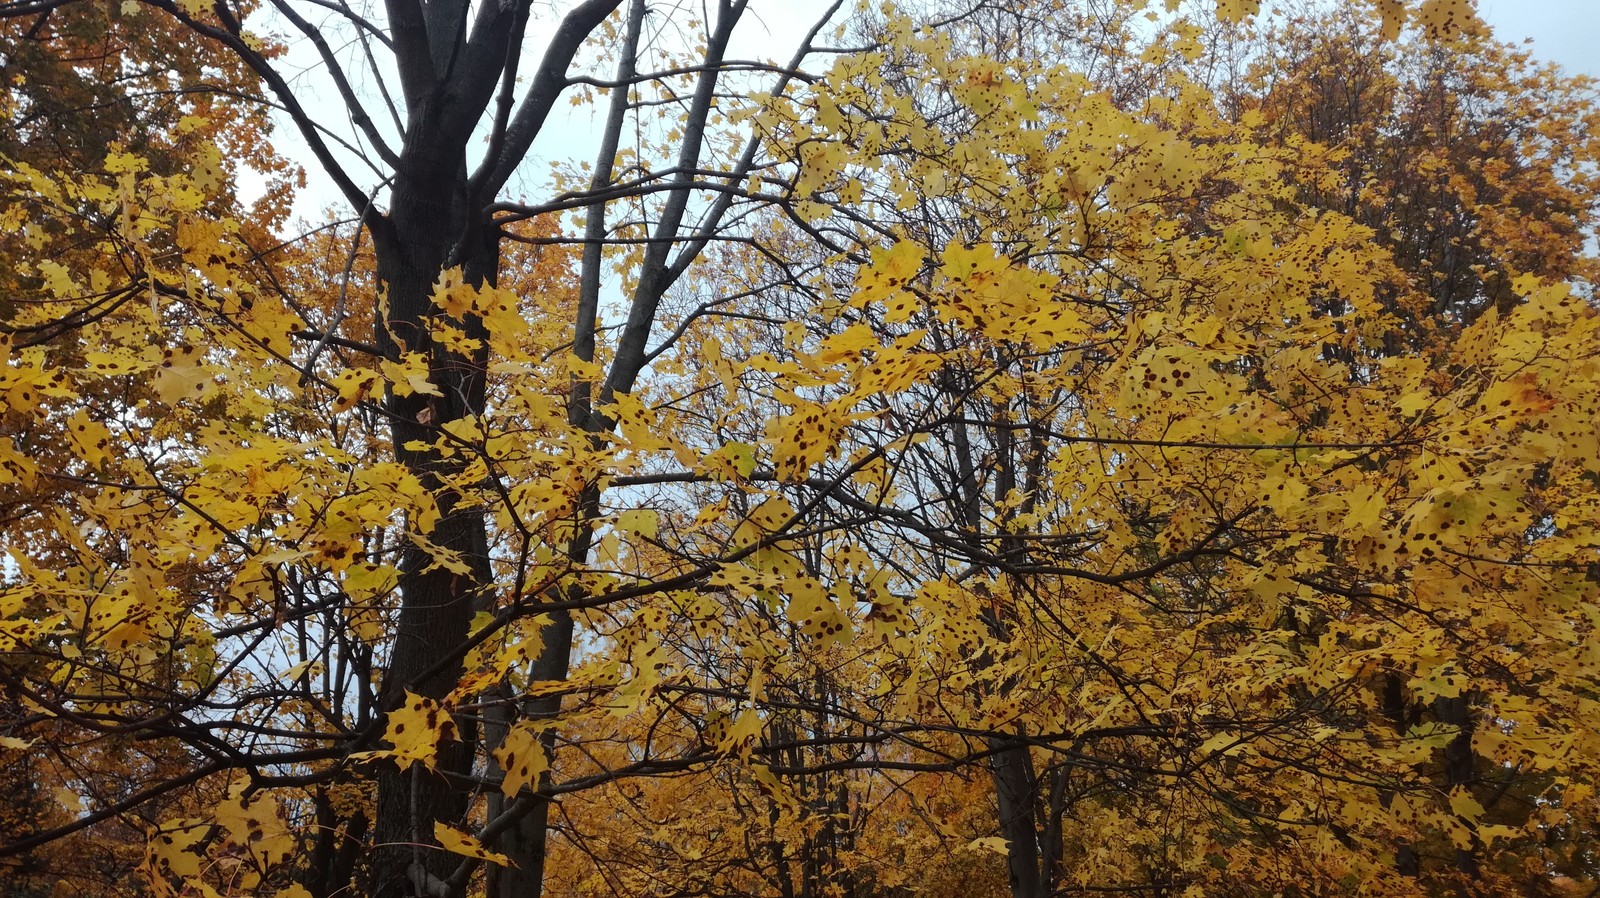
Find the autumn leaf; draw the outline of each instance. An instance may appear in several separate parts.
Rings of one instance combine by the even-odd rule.
[[[1415,15],[1430,40],[1439,40],[1446,39],[1477,21],[1476,13],[1471,0],[1422,0],[1417,9]]]
[[[431,380],[427,357],[420,353],[412,352],[403,354],[399,362],[382,361],[379,366],[384,378],[388,380],[397,395],[402,397],[417,394],[433,396],[444,395]],[[345,396],[341,390],[341,399]]]
[[[549,768],[549,757],[538,730],[525,723],[512,727],[501,746],[494,753],[496,760],[505,772],[500,788],[507,796],[514,796],[524,788],[537,789],[540,777]]]
[[[1007,839],[1000,837],[982,837],[970,841],[964,848],[969,851],[978,851],[1006,856],[1009,854],[1009,845]]]
[[[342,371],[332,380],[332,385],[338,395],[332,407],[335,412],[347,411],[369,396],[380,381],[379,372],[369,369],[347,369]]]
[[[159,362],[156,367],[156,377],[152,385],[162,402],[169,405],[203,400],[216,389],[213,372],[204,362],[201,349],[191,345],[180,345],[163,351]]]
[[[475,837],[440,822],[434,822],[434,837],[446,851],[463,856],[480,860],[486,860],[502,866],[514,866],[506,855],[486,850]]]
[[[407,691],[405,704],[389,713],[384,738],[393,748],[355,753],[351,755],[351,759],[364,760],[391,758],[404,770],[419,762],[430,769],[434,766],[440,742],[446,739],[455,740],[459,738],[456,723],[446,709],[436,700]]]
[[[636,534],[646,539],[652,539],[658,535],[660,527],[660,514],[652,509],[631,509],[618,515],[617,526],[624,531]]]
[[[775,34],[805,66],[739,61],[738,42],[763,4],[569,3],[558,29],[522,29],[522,7],[480,3],[460,28],[414,28],[376,8],[348,34],[291,2],[276,7],[328,65],[294,68],[282,42],[224,4],[63,2],[0,8],[8,88],[0,94],[0,445],[1,853],[13,891],[100,896],[127,882],[161,897],[462,892],[504,898],[540,869],[545,894],[966,894],[1032,891],[1449,895],[1593,891],[1600,743],[1587,728],[1600,658],[1593,566],[1600,525],[1600,320],[1584,286],[1596,282],[1592,87],[1494,40],[1465,0],[984,5],[977,16],[903,3]],[[595,122],[595,153],[544,130],[541,108],[566,99]],[[305,203],[331,211],[307,228],[293,219]]]

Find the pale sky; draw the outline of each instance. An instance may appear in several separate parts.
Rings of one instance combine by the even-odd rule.
[[[1479,14],[1492,26],[1498,39],[1510,42],[1533,38],[1532,50],[1537,57],[1556,62],[1570,71],[1600,78],[1600,0],[1479,0]]]
[[[1479,14],[1492,26],[1498,39],[1514,43],[1531,37],[1534,56],[1556,62],[1569,71],[1600,78],[1600,0],[1477,0]],[[769,56],[785,62],[793,46],[829,0],[778,0],[752,3],[754,15],[737,30],[730,56]],[[567,139],[548,139],[535,146],[535,157],[556,146],[564,153],[580,149],[596,126],[589,119],[599,114],[598,109],[573,109],[562,104],[551,126],[564,132]],[[309,220],[322,221],[325,205],[338,199],[313,162],[307,165],[311,185],[296,198],[295,211]],[[334,128],[345,117],[332,91],[312,91],[309,105]],[[292,158],[310,158],[293,129],[285,121],[275,133],[281,148]],[[320,62],[307,46],[295,46],[293,41],[288,58],[280,62],[292,72],[295,60],[305,65],[312,81]],[[259,180],[244,172],[245,194],[253,194]],[[541,47],[537,24],[530,31],[530,43]],[[369,182],[376,178],[357,173],[358,181]],[[351,67],[355,78],[365,77],[359,67]],[[318,95],[326,95],[326,103],[318,103]]]

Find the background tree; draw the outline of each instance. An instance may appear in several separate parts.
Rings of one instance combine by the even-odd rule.
[[[1493,306],[1504,308],[1515,299],[1510,282],[1520,273],[1592,283],[1592,258],[1582,246],[1595,221],[1595,106],[1593,81],[1535,61],[1528,50],[1500,43],[1480,24],[1437,40],[1422,29],[1408,30],[1400,43],[1383,40],[1379,18],[1358,6],[1330,15],[1309,9],[1247,38],[1250,73],[1224,88],[1228,105],[1252,116],[1280,142],[1311,142],[1334,154],[1342,196],[1307,182],[1306,200],[1340,210],[1372,229],[1431,302],[1409,313],[1417,330],[1432,325],[1458,326]]]
[[[799,132],[808,140],[823,144],[812,148],[808,159],[813,162],[800,182],[819,189],[814,197],[824,197],[836,189],[839,195],[886,197],[877,211],[915,209],[922,215],[907,215],[898,227],[863,225],[861,219],[840,215],[824,222],[808,222],[843,245],[862,240],[869,246],[884,235],[918,235],[918,224],[935,222],[971,243],[997,243],[1011,249],[1011,266],[1027,265],[1028,271],[1045,265],[1029,257],[1029,235],[1047,227],[1049,213],[1062,211],[1040,199],[1045,184],[1029,183],[1026,190],[1015,187],[1013,172],[987,167],[967,154],[961,140],[995,150],[1004,159],[1005,150],[1019,140],[1011,135],[1017,120],[1028,120],[1024,107],[1037,114],[1043,92],[1037,85],[1050,83],[1044,77],[1007,71],[1005,66],[994,67],[990,57],[952,53],[936,39],[927,43],[931,60],[952,59],[942,70],[938,62],[931,63],[916,58],[917,44],[905,38],[909,27],[885,43],[906,54],[902,64],[917,75],[905,79],[904,97],[885,97],[873,74],[894,70],[895,56],[886,55],[861,61],[859,67],[846,70],[845,78],[860,77],[848,86],[832,88],[832,96],[819,100],[818,122],[843,122],[837,131],[826,133],[839,141],[840,147],[828,147],[816,130]],[[1251,201],[1217,188],[1243,180],[1238,174],[1213,175],[1215,182],[1208,182],[1206,173],[1199,174],[1200,184],[1186,183],[1181,174],[1164,171],[1159,163],[1142,168],[1139,155],[1103,161],[1099,165],[1038,164],[1044,172],[1088,170],[1105,179],[1099,189],[1091,191],[1082,217],[1093,222],[1083,228],[1106,234],[1103,244],[1094,240],[1084,241],[1094,248],[1076,253],[1079,257],[1106,250],[1116,260],[1095,266],[1098,271],[1125,273],[1108,290],[1103,283],[1092,285],[1120,305],[1111,306],[1114,315],[1106,327],[1106,334],[1118,334],[1117,327],[1127,327],[1127,316],[1137,317],[1141,310],[1138,302],[1148,303],[1164,320],[1171,312],[1165,297],[1151,295],[1140,288],[1149,281],[1173,280],[1158,264],[1152,266],[1151,259],[1169,259],[1170,256],[1140,246],[1137,234],[1154,232],[1159,239],[1161,228],[1171,228],[1169,232],[1211,235],[1247,258],[1275,258],[1272,264],[1281,272],[1286,265],[1294,273],[1285,278],[1264,278],[1236,266],[1226,256],[1210,257],[1207,267],[1221,266],[1226,273],[1205,275],[1184,271],[1181,283],[1186,302],[1214,302],[1238,326],[1239,316],[1252,314],[1239,304],[1238,295],[1250,293],[1243,285],[1258,282],[1265,290],[1283,289],[1285,306],[1272,306],[1267,319],[1249,326],[1253,333],[1271,334],[1278,340],[1280,324],[1273,323],[1283,307],[1310,300],[1315,310],[1310,315],[1314,328],[1331,327],[1344,334],[1354,319],[1345,316],[1378,318],[1380,306],[1366,305],[1363,312],[1354,312],[1344,297],[1353,282],[1331,273],[1328,280],[1306,279],[1305,258],[1322,258],[1324,253],[1335,267],[1357,257],[1387,290],[1406,289],[1401,271],[1390,260],[1372,256],[1362,245],[1368,238],[1362,230],[1346,230],[1348,223],[1341,224],[1336,216],[1314,226],[1310,223],[1320,213],[1314,207],[1296,209],[1304,200],[1294,193],[1275,193],[1269,185],[1283,181],[1283,173],[1313,171],[1304,145],[1291,140],[1274,155],[1269,143],[1256,151],[1263,153],[1257,162],[1266,166],[1245,193],[1256,200],[1269,199],[1270,203],[1251,207]],[[1372,621],[1394,621],[1394,611],[1365,604],[1377,598],[1347,584],[1365,582],[1369,576],[1382,579],[1394,571],[1375,572],[1365,569],[1362,563],[1348,564],[1347,551],[1330,533],[1326,521],[1310,525],[1325,555],[1312,563],[1310,555],[1300,555],[1301,560],[1329,573],[1329,576],[1292,580],[1297,586],[1291,588],[1304,596],[1284,600],[1274,586],[1253,586],[1249,592],[1239,592],[1238,583],[1256,583],[1261,574],[1243,574],[1215,561],[1242,561],[1259,572],[1264,566],[1256,547],[1270,545],[1287,532],[1270,523],[1266,528],[1239,528],[1238,522],[1216,517],[1218,496],[1214,483],[1203,492],[1206,505],[1188,505],[1183,499],[1175,510],[1171,506],[1172,485],[1194,476],[1194,470],[1208,469],[1225,483],[1231,475],[1259,481],[1259,475],[1239,475],[1237,468],[1231,468],[1228,453],[1244,448],[1219,439],[1207,448],[1219,451],[1204,463],[1192,459],[1195,468],[1174,471],[1169,451],[1191,443],[1179,438],[1174,446],[1159,437],[1149,437],[1155,451],[1146,456],[1137,441],[1126,444],[1136,448],[1110,451],[1107,464],[1128,468],[1132,456],[1152,466],[1156,474],[1149,481],[1162,491],[1156,495],[1139,495],[1138,501],[1110,510],[1084,514],[1092,522],[1125,515],[1127,536],[1136,537],[1142,544],[1135,556],[1162,566],[1164,575],[1136,578],[1153,587],[1145,600],[1155,606],[1155,614],[1144,610],[1139,617],[1150,622],[1162,638],[1175,638],[1185,645],[1193,645],[1193,637],[1174,635],[1197,628],[1197,623],[1216,618],[1204,646],[1207,651],[1224,653],[1211,662],[1234,669],[1261,664],[1258,653],[1262,650],[1257,627],[1235,629],[1227,622],[1246,620],[1256,613],[1269,623],[1277,622],[1281,613],[1280,638],[1287,640],[1286,652],[1304,657],[1326,638],[1326,625],[1335,618],[1348,622],[1360,621],[1360,614],[1373,614]],[[977,410],[969,419],[940,421],[932,431],[941,438],[927,443],[949,454],[925,467],[913,457],[890,465],[911,481],[907,490],[916,489],[916,517],[907,516],[908,530],[883,538],[896,547],[883,553],[903,565],[906,558],[928,550],[915,544],[898,542],[914,531],[923,538],[939,527],[938,547],[965,561],[976,562],[965,570],[970,577],[979,564],[994,565],[1006,556],[981,541],[988,523],[1016,514],[1001,498],[1011,494],[998,485],[1007,482],[1007,469],[1027,470],[1027,453],[1041,451],[1015,437],[1012,432],[1049,431],[1044,443],[1050,445],[1064,434],[1088,443],[1118,443],[1118,438],[1071,429],[1082,426],[1041,422],[1014,424],[1004,416],[1011,410],[997,411],[984,405],[1001,396],[1008,404],[1029,396],[1026,386],[1006,382],[991,394],[959,383],[979,384],[991,374],[992,358],[981,358],[981,362],[960,358],[975,338],[982,345],[973,332],[985,328],[980,311],[986,307],[1015,309],[1024,304],[1012,298],[1022,291],[1014,290],[1003,299],[988,293],[983,297],[988,302],[967,300],[952,311],[936,306],[953,292],[960,292],[947,280],[931,275],[926,294],[890,305],[897,316],[917,307],[918,299],[940,310],[940,317],[913,318],[913,324],[929,323],[936,328],[939,322],[954,320],[953,332],[958,336],[930,347],[942,355],[942,362],[959,366],[942,385]],[[1224,859],[1214,848],[1225,844],[1240,848],[1241,829],[1229,824],[1225,836],[1200,823],[1218,807],[1228,816],[1242,815],[1266,842],[1255,846],[1261,852],[1260,860],[1272,860],[1267,869],[1277,870],[1275,882],[1292,883],[1307,878],[1353,876],[1348,858],[1336,862],[1317,861],[1312,867],[1283,867],[1284,860],[1319,857],[1317,853],[1283,852],[1280,840],[1288,838],[1278,827],[1285,823],[1272,809],[1283,807],[1284,797],[1274,791],[1283,788],[1283,781],[1270,777],[1243,783],[1231,772],[1226,779],[1231,784],[1220,788],[1213,779],[1182,779],[1183,789],[1178,791],[1160,785],[1164,763],[1162,753],[1175,753],[1184,760],[1174,762],[1182,770],[1195,764],[1195,749],[1214,744],[1210,737],[1239,741],[1242,745],[1252,740],[1238,732],[1205,731],[1206,727],[1226,728],[1230,719],[1211,708],[1200,721],[1202,733],[1199,739],[1167,724],[1151,725],[1151,721],[1172,720],[1174,709],[1153,704],[1144,715],[1145,731],[1120,733],[1121,738],[1104,740],[1113,769],[1121,767],[1105,782],[1104,792],[1126,792],[1140,780],[1140,771],[1152,777],[1146,805],[1116,800],[1110,809],[1109,820],[1117,820],[1116,814],[1157,815],[1175,827],[1173,831],[1155,830],[1152,842],[1134,847],[1136,855],[1120,855],[1120,869],[1144,868],[1153,881],[1134,887],[1169,888],[1207,880],[1207,858]],[[1283,692],[1281,686],[1270,679],[1262,684],[1264,694],[1294,700],[1278,709],[1276,717],[1258,717],[1266,709],[1252,704],[1245,717],[1232,718],[1233,724],[1268,739],[1272,755],[1263,768],[1283,772],[1278,763],[1290,768],[1322,770],[1333,776],[1352,776],[1368,790],[1362,794],[1362,802],[1393,802],[1396,782],[1427,801],[1437,801],[1440,794],[1451,795],[1450,812],[1429,826],[1437,827],[1433,840],[1449,841],[1467,838],[1461,818],[1471,820],[1473,799],[1461,793],[1469,784],[1492,793],[1497,786],[1457,772],[1437,783],[1414,779],[1415,772],[1406,765],[1382,765],[1361,753],[1330,753],[1326,746],[1327,737],[1341,726],[1369,726],[1374,718],[1368,703],[1382,707],[1382,700],[1371,694],[1351,695],[1355,681],[1339,681],[1331,690],[1329,684]],[[1375,330],[1361,336],[1349,336],[1339,343],[1325,342],[1317,351],[1336,364],[1315,376],[1302,366],[1286,381],[1280,371],[1277,383],[1255,382],[1266,390],[1287,390],[1273,401],[1300,423],[1291,426],[1304,434],[1306,429],[1331,427],[1340,432],[1360,418],[1334,423],[1342,404],[1347,413],[1363,404],[1350,404],[1353,399],[1308,401],[1304,393],[1308,383],[1337,392],[1373,383],[1372,360],[1393,351],[1386,340],[1438,340],[1438,334],[1391,322],[1379,327],[1393,329],[1381,341],[1373,337]],[[1173,97],[1196,99],[1195,86],[1185,83],[1180,72],[1167,74],[1168,82],[1144,82],[1146,103],[1124,111],[1133,121],[1109,125],[1111,140],[1146,141],[1150,132],[1139,129],[1152,123],[1158,136],[1147,145],[1181,148],[1180,154],[1196,152],[1188,142],[1203,134],[1205,140],[1218,140],[1214,127],[1191,112],[1186,118],[1173,115]],[[1463,711],[1467,706],[1451,696],[1439,701],[1431,685],[1416,687],[1422,695],[1420,703],[1430,707],[1457,709],[1441,712],[1436,720],[1419,718],[1405,724],[1404,737],[1419,738],[1430,733],[1435,741],[1422,743],[1423,755],[1432,767],[1435,751],[1442,765],[1449,766],[1462,745],[1471,740],[1480,711]],[[1017,847],[1026,843],[1036,843],[1022,865],[1036,868],[1052,851],[1062,850],[1052,842],[1059,837],[1060,799],[1053,801],[1056,829],[1050,825],[1050,815],[1033,809],[1045,804],[1030,794],[1046,786],[1045,778],[1030,773],[1025,765],[1019,778],[1030,785],[1018,803],[1032,807],[1011,818],[1015,829],[1010,856],[1015,867],[1022,852]],[[946,245],[950,237],[939,234],[915,250],[909,249],[892,262],[887,256],[873,256],[879,268],[892,268],[891,283],[906,283],[930,271],[945,272],[976,264],[986,281],[1003,281],[1004,275],[986,269],[981,253],[975,264]],[[1094,659],[1102,667],[1108,668],[1121,684],[1148,684],[1147,688],[1175,689],[1160,677],[1150,678],[1163,664],[1151,656],[1138,655],[1124,666]],[[866,315],[856,319],[847,300],[807,325],[806,333],[833,333],[865,322],[880,326]],[[860,145],[891,148],[884,153],[890,160],[890,176],[877,174],[875,166],[842,167],[841,162],[847,160],[840,147]],[[1181,350],[1149,346],[1144,352],[1155,350],[1155,358],[1167,357],[1159,367],[1149,367],[1150,358],[1134,363],[1152,379],[1139,382],[1147,386],[1174,376],[1181,381],[1193,376],[1174,372],[1167,364],[1179,365],[1175,356],[1166,354]],[[1254,377],[1282,364],[1283,356],[1274,348],[1258,355],[1248,352],[1232,370]],[[1385,683],[1395,683],[1407,690],[1415,683],[1413,661],[1397,663],[1383,675],[1362,682],[1381,691]],[[1361,613],[1346,609],[1319,621],[1318,612],[1295,610],[1301,600],[1355,602]],[[773,326],[770,344],[784,349],[773,351],[773,355],[793,354],[801,341],[793,328]],[[1193,555],[1174,559],[1167,576],[1162,550],[1170,552],[1175,540],[1204,536]],[[984,337],[1003,340],[1031,322],[1014,315],[983,331]],[[1494,636],[1466,630],[1434,631],[1431,642],[1439,637],[1470,645],[1476,639],[1493,645]],[[1095,540],[1104,538],[1089,534],[1051,534],[1057,554],[1074,541],[1100,550]],[[1093,553],[1074,559],[1076,570],[1045,568],[1058,577],[1094,579],[1095,571],[1084,566],[1083,558],[1094,559]],[[1021,613],[1060,618],[1062,611],[1037,604],[1045,598],[1035,592]],[[1057,371],[1036,375],[1038,383],[1056,386],[1073,382],[1077,375],[1064,376]],[[995,652],[997,657],[1025,657],[1038,639]],[[1007,90],[1028,84],[1027,105],[1008,106]],[[859,118],[840,114],[837,97],[873,112]],[[1360,875],[1393,879],[1394,870],[1365,864]],[[1089,765],[1080,757],[1062,763],[1054,769],[1069,775]],[[1282,514],[1301,500],[1293,500],[1285,507],[1275,501],[1257,510],[1257,514]],[[1341,840],[1349,837],[1347,824],[1335,818],[1322,818]],[[1150,215],[1174,215],[1182,224],[1151,227]],[[984,111],[1003,110],[992,117],[1002,135],[983,131]],[[1041,882],[1047,874],[1028,874],[1025,868],[1014,884],[1026,891],[1026,881]],[[1174,824],[1173,806],[1188,807],[1201,818],[1190,822],[1179,816]],[[1022,501],[1045,503],[1037,486],[1021,490]],[[776,364],[769,356],[751,358],[751,367],[765,371]],[[1273,228],[1295,220],[1296,211],[1312,218],[1301,218],[1290,230],[1267,237]],[[1100,115],[1079,126],[1081,130],[1091,130],[1111,117],[1098,108]],[[977,200],[966,200],[957,184],[973,182]],[[1225,756],[1215,748],[1200,753],[1199,758],[1223,762]],[[1107,618],[1125,623],[1131,612],[1125,609],[1107,613]],[[1081,594],[1067,601],[1068,613],[1081,613]],[[1257,601],[1276,603],[1277,610],[1251,610]],[[917,418],[924,405],[912,410],[899,410],[903,419]],[[1324,239],[1351,241],[1331,250],[1326,244],[1316,247]],[[1016,694],[1015,683],[1000,678],[1001,691]],[[1015,158],[1032,161],[1048,157],[1018,151]],[[1515,543],[1529,520],[1508,530]],[[1191,423],[1178,418],[1161,418],[1172,426],[1186,427]],[[969,657],[973,654],[972,642],[954,642]],[[941,185],[936,191],[918,192],[927,180]],[[1298,733],[1279,742],[1272,729]],[[1239,143],[1223,137],[1221,143],[1237,154]],[[1426,602],[1421,613],[1437,626],[1440,616],[1428,613]],[[1360,516],[1352,511],[1343,516],[1343,523],[1355,523]],[[1055,469],[1061,462],[1037,462],[1039,469]],[[847,426],[831,432],[848,436],[858,431]],[[1116,823],[1091,832],[1121,832]],[[1552,564],[1555,569],[1579,563],[1569,559]],[[892,191],[894,184],[913,196],[898,197]],[[1525,883],[1499,885],[1513,891],[1527,887]],[[1215,529],[1208,536],[1202,519],[1214,522]],[[1154,186],[1155,202],[1140,203]],[[1481,675],[1493,680],[1501,674],[1485,669]],[[1215,245],[1192,247],[1197,252],[1211,252]],[[1074,633],[1056,634],[1072,645]],[[969,512],[963,519],[962,510],[993,508],[988,512]],[[1298,245],[1289,235],[1298,231],[1304,241]],[[1113,108],[1119,108],[1116,96],[1105,97]],[[1026,547],[1030,536],[1011,538]],[[1395,294],[1386,291],[1382,302],[1393,302]],[[1091,878],[1098,875],[1093,869],[1077,871]],[[848,275],[840,276],[832,282],[849,284]],[[1394,888],[1411,889],[1414,885],[1395,882]],[[1072,415],[1078,411],[1070,405],[1060,413]],[[1126,752],[1120,765],[1112,752]],[[879,443],[866,439],[861,451]],[[815,295],[827,296],[826,287],[818,287]],[[1310,382],[1295,383],[1295,378],[1310,376]],[[1347,457],[1335,460],[1342,467],[1351,461]],[[1229,412],[1238,412],[1240,404],[1229,404]],[[1066,468],[1081,477],[1082,467]],[[1294,760],[1296,753],[1309,752],[1310,756]],[[1356,443],[1334,443],[1354,450]],[[945,134],[941,128],[949,128],[960,136]],[[969,459],[961,460],[963,442]],[[1128,401],[1129,393],[1122,392],[1119,401]],[[949,502],[950,511],[935,513]],[[912,583],[937,574],[911,578]],[[1299,825],[1312,826],[1316,816]],[[1500,777],[1490,777],[1491,782],[1504,784]],[[1209,692],[1214,686],[1192,686]],[[1345,769],[1345,774],[1333,774],[1333,768]],[[1418,731],[1414,725],[1427,723],[1428,727]],[[847,450],[840,450],[846,457],[857,457]],[[1128,231],[1115,230],[1119,225],[1128,225]],[[1454,333],[1460,322],[1445,329]],[[998,447],[1022,447],[1003,452]],[[1001,570],[1018,569],[1001,563]],[[991,539],[1006,540],[1002,532]],[[1019,458],[1014,468],[1007,459]],[[1244,660],[1236,652],[1258,660]],[[804,180],[807,173],[816,179],[810,182]],[[1375,738],[1386,740],[1381,729]],[[1337,178],[1336,170],[1323,176]],[[1067,395],[1083,396],[1065,388]],[[922,455],[932,455],[925,444]],[[1265,589],[1269,595],[1250,594]],[[1013,474],[1012,484],[1023,482]],[[1511,685],[1503,680],[1496,689]],[[1090,814],[1091,808],[1073,809]],[[1275,674],[1278,677],[1294,676],[1283,672]],[[895,218],[894,212],[885,212],[885,217]],[[1225,872],[1231,865],[1217,864]],[[1184,29],[1177,29],[1175,35],[1182,37]],[[808,402],[816,403],[816,397],[807,396]],[[873,504],[857,498],[859,505]],[[926,598],[915,604],[926,607]],[[1402,600],[1402,607],[1416,611]],[[1112,585],[1131,580],[1112,580]],[[1115,346],[1117,337],[1106,342]],[[1448,529],[1453,522],[1441,522]],[[1447,849],[1461,855],[1461,849]],[[1019,569],[1032,572],[1031,566]]]

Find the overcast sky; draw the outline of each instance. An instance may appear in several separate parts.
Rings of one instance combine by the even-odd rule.
[[[1513,42],[1532,37],[1535,56],[1559,63],[1570,71],[1583,73],[1600,78],[1600,0],[1479,0],[1479,14],[1491,25],[1500,39]]]
[[[1476,0],[1480,15],[1492,26],[1498,39],[1515,42],[1531,37],[1534,56],[1558,63],[1569,71],[1600,78],[1600,0]],[[830,0],[778,0],[752,4],[755,15],[736,32],[732,56],[774,56],[780,61],[786,60],[794,44]],[[296,212],[311,220],[323,220],[325,205],[338,199],[312,163],[307,165],[311,179],[310,189],[301,193],[295,204]],[[586,121],[585,111],[597,117],[599,109],[575,110],[562,106],[553,126],[568,131],[580,145],[598,121]],[[291,158],[311,158],[286,122],[277,129],[280,146]],[[310,70],[321,66],[310,47],[291,45],[290,58],[283,61],[292,72],[294,60],[302,59]],[[343,112],[329,91],[327,116],[329,122],[338,122]],[[573,141],[546,141],[535,148],[535,156],[552,144],[571,152]],[[246,175],[246,194],[254,193],[260,179]],[[536,45],[540,35],[529,35]],[[319,105],[313,95],[311,106]]]

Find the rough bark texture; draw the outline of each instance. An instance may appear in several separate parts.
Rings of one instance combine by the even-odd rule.
[[[464,576],[435,565],[428,551],[410,544],[402,556],[398,586],[402,600],[399,623],[379,700],[387,710],[401,704],[406,690],[437,699],[447,695],[462,674],[457,649],[465,640],[488,574],[487,536],[481,512],[456,508],[456,497],[440,487],[442,477],[461,461],[442,461],[431,452],[406,449],[410,441],[432,441],[433,426],[484,410],[483,358],[462,358],[431,344],[421,318],[430,311],[432,286],[454,246],[450,238],[465,239],[467,211],[458,203],[464,188],[458,158],[423,158],[396,180],[392,206],[376,243],[380,280],[385,288],[386,312],[376,326],[376,343],[393,359],[402,351],[424,352],[430,359],[431,377],[443,396],[387,396],[395,455],[434,492],[441,516],[427,540],[468,560],[474,575]],[[447,853],[415,847],[432,841],[432,821],[459,817],[467,796],[446,777],[470,773],[475,749],[473,734],[464,729],[462,740],[441,745],[438,772],[386,770],[379,775],[371,890],[374,896],[404,895],[431,876],[443,880],[456,863]],[[471,265],[481,283],[495,268],[492,247],[485,247]],[[462,322],[470,333],[482,330],[479,322]]]
[[[374,327],[374,342],[388,358],[419,351],[429,359],[430,379],[443,396],[386,396],[395,456],[434,493],[442,517],[425,539],[468,560],[470,576],[445,570],[420,546],[407,546],[399,569],[401,611],[380,698],[384,711],[400,705],[407,690],[438,699],[449,693],[461,674],[461,655],[474,613],[484,608],[489,572],[486,523],[480,511],[462,508],[443,482],[462,462],[407,448],[414,441],[430,442],[438,426],[484,412],[486,357],[462,357],[432,343],[423,318],[431,313],[431,290],[443,271],[460,265],[469,284],[493,284],[499,271],[498,233],[490,221],[487,204],[527,152],[565,84],[565,73],[582,41],[619,5],[619,0],[588,0],[564,18],[515,117],[509,110],[520,42],[531,7],[527,2],[481,5],[469,27],[470,8],[460,0],[427,4],[390,0],[388,12],[407,113],[405,140],[397,161],[386,215],[371,218],[384,309]],[[385,770],[378,776],[378,804],[365,891],[377,898],[449,893],[460,858],[429,848],[434,821],[459,819],[470,796],[453,778],[471,774],[478,735],[463,722],[460,741],[442,744],[436,772]],[[501,837],[523,862],[520,872],[495,877],[491,895],[537,895],[540,889],[545,821],[541,802],[532,811],[510,809],[521,818]],[[466,169],[467,144],[504,78],[506,88],[496,112],[490,154],[474,175]],[[551,679],[564,675],[570,636],[546,638],[548,653]],[[484,336],[480,320],[456,321],[470,338]],[[490,720],[492,739],[502,738],[510,719]]]
[[[992,776],[995,786],[1000,833],[1007,841],[1008,880],[1013,898],[1043,898],[1047,894],[1040,862],[1039,841],[1034,825],[1035,809],[1035,780],[1031,757],[1026,747],[1017,747],[1008,739],[990,739],[989,746],[997,751],[991,762]]]

